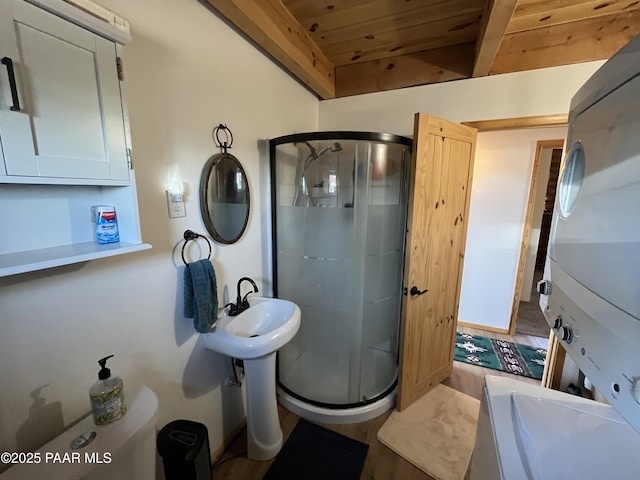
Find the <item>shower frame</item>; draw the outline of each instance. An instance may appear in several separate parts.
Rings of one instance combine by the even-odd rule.
[[[277,237],[276,233],[277,227],[277,193],[274,184],[277,166],[276,157],[276,149],[279,145],[317,141],[362,141],[374,143],[386,143],[406,146],[410,154],[412,149],[412,139],[394,134],[377,132],[349,131],[323,131],[321,132],[310,132],[287,135],[271,139],[269,143],[271,191],[270,193],[271,199],[272,281],[273,295],[278,298],[278,288]],[[393,394],[394,398],[398,380],[397,372],[394,380],[387,389],[373,397],[362,401],[337,404],[324,402],[307,398],[293,391],[280,382],[279,375],[279,353],[276,359],[276,378],[277,386],[287,394],[296,399],[310,405],[331,410],[346,410],[369,406]],[[408,189],[407,178],[405,178],[405,183],[402,188],[405,201],[408,197]],[[402,269],[404,269],[404,243],[403,241],[402,261]],[[397,319],[400,323],[400,313]]]

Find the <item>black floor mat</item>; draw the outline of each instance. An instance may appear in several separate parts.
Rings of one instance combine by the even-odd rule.
[[[368,445],[307,421],[301,418],[278,454],[276,458],[263,478],[265,480],[356,480],[360,478],[369,446]]]

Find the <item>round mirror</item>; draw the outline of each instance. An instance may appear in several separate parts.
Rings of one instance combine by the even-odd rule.
[[[248,222],[250,198],[247,177],[239,161],[232,155],[228,153],[220,153],[208,158],[203,170],[200,183],[200,206],[202,218],[209,233],[216,242],[227,244],[235,243],[242,235]]]

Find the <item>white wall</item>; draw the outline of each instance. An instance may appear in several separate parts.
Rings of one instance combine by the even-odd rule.
[[[359,130],[380,131],[412,136],[414,113],[423,112],[458,122],[567,113],[572,96],[603,62],[597,61],[587,63],[464,80],[324,101],[320,102],[320,130]],[[520,246],[533,159],[536,140],[564,138],[567,130],[541,129],[537,138],[516,134],[507,154],[502,145],[490,146],[489,139],[500,138],[500,133],[480,135],[473,180],[471,208],[459,314],[460,321],[500,330],[507,329],[513,295]]]
[[[501,330],[508,330],[513,301],[529,192],[537,141],[563,139],[566,135],[566,127],[479,133],[477,141],[466,248],[459,312],[459,321]]]
[[[378,131],[413,136],[413,115],[417,112],[423,112],[457,122],[555,114],[568,112],[571,97],[603,62],[598,61],[495,76],[470,79],[329,100],[320,102],[320,130],[353,130]]]
[[[260,196],[264,184],[257,140],[317,128],[318,100],[197,0],[103,0],[103,4],[132,22],[133,43],[125,47],[125,74],[132,132],[143,240],[154,245],[150,251],[0,279],[0,451],[32,450],[52,438],[89,410],[88,389],[97,380],[98,357],[115,353],[110,365],[114,374],[122,376],[128,393],[144,382],[157,392],[160,402],[160,427],[172,419],[186,418],[205,423],[209,428],[212,452],[243,418],[242,397],[238,389],[223,386],[231,371],[228,359],[203,349],[190,319],[183,318],[181,240],[184,229],[206,232],[199,214],[197,187],[201,170],[207,158],[217,152],[210,134],[218,123],[226,123],[235,135],[232,152],[246,168],[253,198],[247,233],[233,246],[214,245],[212,260],[217,272],[220,301],[226,288],[233,292],[240,276],[252,276],[263,290],[268,282],[263,273],[263,211],[266,207]],[[168,220],[165,192],[169,167],[177,165],[186,184],[187,218]]]

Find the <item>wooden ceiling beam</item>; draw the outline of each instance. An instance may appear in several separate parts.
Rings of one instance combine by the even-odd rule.
[[[487,7],[483,17],[482,22],[476,43],[476,54],[472,76],[476,77],[488,75],[510,21],[514,13],[518,0],[488,0]]]
[[[500,74],[576,63],[609,58],[635,36],[640,34],[640,10],[631,10],[614,14],[520,32],[506,35],[491,69],[491,74]]]
[[[566,23],[614,14],[629,12],[640,9],[640,2],[635,1],[625,2],[594,0],[575,0],[568,2],[549,3],[536,0],[520,0],[506,33],[508,34]]]
[[[520,129],[565,126],[568,122],[568,114],[567,113],[556,114],[539,116],[519,117],[490,120],[470,121],[461,122],[463,124],[475,128],[480,132],[516,129]]]
[[[334,65],[312,40],[307,32],[295,19],[280,0],[207,0],[213,7],[275,59],[279,62],[297,78],[322,99],[335,98]]]

